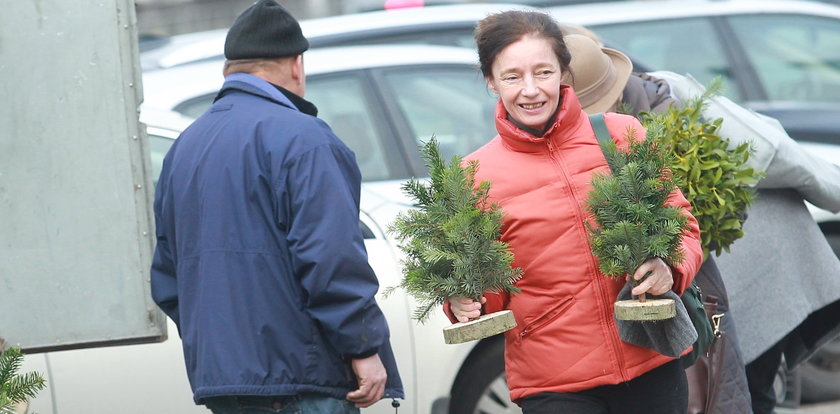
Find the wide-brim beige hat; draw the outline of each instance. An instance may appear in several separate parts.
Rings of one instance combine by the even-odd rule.
[[[579,34],[570,34],[563,37],[571,56],[570,68],[572,72],[564,78],[572,86],[584,110],[589,114],[603,112],[612,108],[619,99],[632,71],[632,62],[626,55],[614,49],[602,47],[589,37]]]

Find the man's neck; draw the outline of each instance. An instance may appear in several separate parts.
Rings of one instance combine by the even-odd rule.
[[[300,111],[309,115],[317,117],[318,111],[317,107],[313,104],[302,97],[294,93],[283,87],[273,83],[268,82],[278,90],[292,102]]]

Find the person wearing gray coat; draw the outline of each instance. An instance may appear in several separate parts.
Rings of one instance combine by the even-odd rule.
[[[795,367],[805,360],[823,344],[840,333],[840,263],[809,211],[806,202],[834,213],[840,212],[840,167],[809,153],[786,133],[777,120],[750,111],[720,96],[711,98],[704,115],[712,119],[723,118],[720,134],[729,138],[734,145],[750,139],[755,151],[750,158],[751,167],[765,171],[766,177],[757,184],[758,195],[747,211],[748,218],[744,224],[744,236],[732,245],[730,251],[716,259],[732,301],[731,310],[735,313],[740,345],[744,359],[754,413],[772,413],[776,403],[773,381],[782,359],[790,367]],[[672,94],[679,99],[686,99],[703,94],[703,87],[693,78],[666,72],[651,72],[652,76],[666,80],[671,87]]]
[[[807,208],[806,202],[835,213],[840,211],[840,167],[811,155],[787,134],[777,120],[750,111],[721,96],[711,97],[702,115],[709,119],[723,118],[719,133],[734,145],[750,140],[754,150],[748,166],[765,172],[765,178],[757,184],[758,195],[748,211],[744,229],[745,236],[734,243],[728,252],[715,259],[721,272],[704,263],[704,268],[711,273],[704,276],[702,267],[697,279],[706,292],[710,288],[702,283],[715,282],[711,289],[719,288],[729,296],[721,298],[734,318],[727,318],[736,326],[726,332],[730,339],[736,339],[739,346],[738,355],[744,362],[749,394],[739,400],[744,382],[734,375],[727,391],[732,399],[725,413],[750,412],[749,405],[754,413],[772,413],[776,403],[773,383],[783,355],[788,366],[793,367],[802,362],[822,345],[840,332],[840,263]],[[621,67],[630,61],[618,51],[601,47],[593,40],[580,35],[568,35],[566,40],[572,53],[572,83],[584,109],[591,113],[611,110],[620,104],[632,108],[633,115],[645,111],[662,112],[672,105],[701,95],[706,89],[691,77],[670,72],[632,73]],[[610,96],[610,87],[598,83],[615,83],[624,87]],[[598,63],[608,65],[604,71],[591,73]],[[593,47],[601,48],[601,55],[591,53]]]

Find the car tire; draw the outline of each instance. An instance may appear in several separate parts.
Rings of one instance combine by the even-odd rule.
[[[504,367],[504,341],[500,337],[491,339],[483,346],[477,347],[475,353],[470,356],[460,371],[452,389],[449,412],[455,414],[510,414],[521,413],[519,407],[509,400],[509,389],[506,382]]]
[[[810,358],[799,367],[802,377],[802,400],[806,402],[820,402],[840,399],[840,336],[824,345]]]
[[[776,395],[777,407],[783,408],[795,409],[800,407],[802,385],[800,372],[798,368],[789,369],[783,355],[773,386]]]

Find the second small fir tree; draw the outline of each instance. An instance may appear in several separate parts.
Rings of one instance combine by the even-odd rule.
[[[587,200],[587,210],[593,214],[596,224],[589,227],[592,252],[598,260],[601,272],[612,278],[631,276],[644,261],[657,256],[673,267],[684,259],[681,247],[682,234],[687,228],[687,217],[680,208],[666,205],[669,195],[676,188],[673,176],[667,167],[672,163],[671,155],[657,146],[657,136],[664,133],[663,124],[651,121],[647,129],[647,140],[634,140],[632,131],[626,132],[629,143],[627,150],[619,150],[611,139],[601,144],[612,173],[596,174],[592,181],[593,188]],[[630,279],[634,284],[640,282]]]

